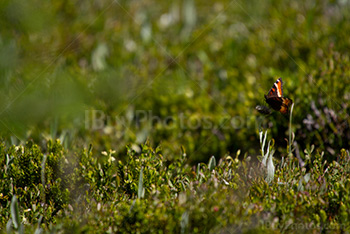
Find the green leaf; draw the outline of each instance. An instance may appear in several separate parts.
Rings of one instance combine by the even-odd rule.
[[[144,196],[143,180],[143,169],[142,167],[140,173],[139,177],[138,190],[138,198],[143,198]]]
[[[93,69],[96,71],[100,71],[106,68],[107,67],[106,58],[108,56],[109,52],[109,50],[106,43],[99,43],[93,52],[91,57]]]
[[[181,229],[181,233],[186,233],[188,228],[189,222],[189,215],[188,211],[186,211],[182,214],[180,223]]]
[[[18,201],[16,195],[15,195],[12,197],[10,209],[11,211],[12,222],[15,229],[18,230],[18,229],[20,225],[20,217],[19,212]]]
[[[216,166],[216,160],[214,156],[212,156],[209,161],[208,166],[209,170],[212,171]]]
[[[270,184],[273,180],[275,172],[275,168],[273,164],[273,155],[275,151],[276,150],[271,150],[271,152],[270,152],[268,161],[267,166],[267,173],[266,182]]]

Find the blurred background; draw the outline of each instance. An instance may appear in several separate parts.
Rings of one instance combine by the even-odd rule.
[[[191,163],[208,160],[210,156],[222,157],[240,150],[242,154],[255,155],[259,154],[258,128],[270,129],[278,152],[277,157],[286,156],[288,117],[276,112],[268,116],[261,115],[255,109],[255,105],[265,105],[264,97],[278,77],[282,77],[284,82],[284,95],[292,99],[295,104],[293,115],[293,130],[297,144],[303,149],[314,145],[325,151],[327,157],[334,158],[341,148],[349,148],[350,134],[349,126],[350,74],[349,50],[350,46],[350,2],[345,0],[296,2],[298,1],[198,1],[190,0],[158,1],[153,0],[131,1],[98,0],[94,1],[75,1],[1,0],[0,5],[0,121],[1,138],[9,144],[18,144],[31,140],[44,146],[47,139],[60,138],[66,148],[72,151],[91,144],[96,152],[113,148],[122,160],[128,145],[137,151],[146,140],[155,146],[161,145],[165,157],[172,159],[186,153]]]

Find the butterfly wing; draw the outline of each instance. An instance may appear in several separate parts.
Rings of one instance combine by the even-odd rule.
[[[283,103],[283,98],[275,96],[274,97],[270,97],[266,98],[266,102],[268,103],[271,108],[277,111],[280,111],[281,107]]]
[[[270,90],[266,96],[265,94],[265,98],[280,97],[280,98],[283,97],[283,85],[282,78],[279,78],[274,84]]]
[[[289,113],[288,112],[289,107],[293,102],[291,99],[283,97],[283,85],[282,78],[279,78],[274,84],[268,93],[265,97],[266,102],[270,105],[271,108],[277,111],[279,111],[283,114]]]
[[[291,99],[288,98],[284,98],[284,96],[282,99],[282,103],[279,111],[283,114],[287,114],[288,113],[289,105],[290,107],[293,102]]]

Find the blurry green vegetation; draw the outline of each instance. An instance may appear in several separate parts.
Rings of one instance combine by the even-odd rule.
[[[346,225],[349,183],[347,179],[350,135],[349,121],[350,105],[350,3],[344,0],[299,2],[293,1],[210,1],[178,0],[170,2],[149,0],[137,1],[39,1],[1,0],[0,5],[0,158],[2,174],[0,222],[2,231],[11,217],[10,206],[12,197],[16,195],[25,228],[35,230],[37,222],[44,230],[86,231],[141,231],[141,225],[150,231],[203,233],[230,229],[247,230],[252,227],[263,231],[270,230],[266,223],[280,225],[276,230],[283,232],[290,223],[306,223],[324,227],[331,225]],[[292,130],[295,135],[292,155],[303,158],[308,168],[299,168],[296,159],[287,158],[288,132],[288,117],[276,112],[268,116],[262,116],[255,109],[255,105],[264,105],[264,96],[278,77],[284,78],[284,95],[295,101]],[[274,155],[276,166],[286,161],[286,166],[277,166],[274,179],[268,186],[262,179],[254,163],[260,153],[259,132],[261,125],[274,140]],[[241,161],[230,158],[235,153]],[[143,183],[139,183],[141,170]]]
[[[168,157],[179,152],[182,144],[193,162],[207,160],[212,155],[220,155],[240,149],[251,154],[257,154],[257,123],[260,117],[253,107],[264,102],[263,98],[277,77],[284,77],[284,94],[293,99],[296,105],[295,118],[296,141],[304,147],[314,144],[334,157],[341,147],[349,147],[349,115],[349,39],[346,33],[349,26],[349,4],[342,1],[304,3],[272,1],[250,3],[223,1],[207,4],[186,0],[155,4],[151,1],[119,1],[113,2],[101,0],[82,4],[76,1],[65,1],[54,3],[46,3],[14,1],[2,1],[0,23],[2,29],[0,37],[1,111],[1,128],[5,139],[17,139],[14,143],[32,139],[39,143],[44,139],[61,138],[67,147],[93,145],[97,151],[113,148],[123,157],[126,144],[132,143],[137,148],[148,139],[156,145],[161,142]],[[85,127],[86,110],[102,110],[105,116],[117,117],[126,121],[106,121],[103,129],[94,130]],[[265,120],[265,126],[271,126],[278,145],[283,148],[285,144],[284,137],[287,124],[284,117],[276,113]],[[167,124],[151,121],[137,122],[139,110],[148,111],[161,120],[172,118]],[[204,127],[203,118],[211,123],[210,127]],[[180,117],[187,121],[180,126]]]

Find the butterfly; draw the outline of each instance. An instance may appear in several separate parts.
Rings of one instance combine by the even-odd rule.
[[[286,97],[283,97],[283,90],[282,86],[283,86],[282,78],[279,78],[274,84],[270,90],[267,95],[263,95],[265,96],[266,103],[268,103],[271,108],[284,114],[288,113],[288,110],[291,105],[293,102],[292,100]]]

